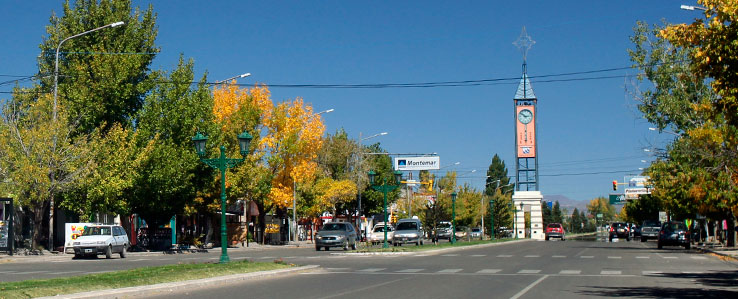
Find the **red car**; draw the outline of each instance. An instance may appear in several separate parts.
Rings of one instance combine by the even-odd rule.
[[[545,234],[545,239],[548,240],[551,238],[560,238],[563,242],[565,239],[565,232],[563,226],[559,223],[551,223],[546,227]]]

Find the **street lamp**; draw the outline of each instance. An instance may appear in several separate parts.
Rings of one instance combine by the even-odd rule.
[[[358,162],[359,173],[363,172],[362,171],[361,167],[363,163],[363,150],[362,141],[366,140],[380,136],[388,135],[388,132],[383,132],[379,133],[366,137],[362,138],[362,132],[360,132],[358,142],[360,152],[357,158]],[[360,219],[361,215],[361,207],[362,202],[361,189],[359,185],[359,181],[357,177],[357,184],[358,190],[357,194],[358,198],[357,207],[357,215]],[[369,228],[365,230],[364,238],[366,238],[367,232]],[[387,223],[385,220],[385,226]],[[334,109],[329,109],[332,110]],[[348,160],[347,163],[348,164]]]
[[[402,177],[402,171],[393,171],[394,179],[394,185],[388,185],[386,178],[383,178],[381,186],[376,183],[376,175],[378,174],[373,171],[369,171],[368,175],[371,185],[374,190],[383,192],[384,200],[383,208],[384,210],[384,222],[386,227],[388,225],[387,210],[387,196],[388,192],[392,191],[399,187],[401,183]],[[384,229],[384,237],[383,248],[388,248],[387,239],[387,229]]]
[[[246,131],[237,136],[240,152],[243,158],[227,158],[225,153],[226,149],[222,144],[220,147],[220,157],[212,159],[205,159],[207,137],[198,132],[192,139],[195,149],[200,161],[215,169],[219,169],[221,173],[221,249],[220,263],[225,263],[229,262],[229,258],[227,254],[227,245],[226,210],[226,170],[235,166],[244,161],[249,151],[249,144],[253,137]]]
[[[68,40],[109,27],[112,28],[126,24],[122,21],[111,23],[103,26],[80,33],[66,38],[61,41],[58,45],[56,49],[55,61],[54,84],[54,98],[53,115],[53,119],[56,120],[57,116],[57,102],[58,74],[58,70],[59,50],[63,43]]]
[[[246,73],[239,75],[228,78],[223,80],[217,81],[214,83],[219,84],[225,82],[229,82],[229,81],[237,79],[246,77],[251,76],[251,73]]]
[[[452,239],[451,243],[456,243],[456,231],[455,212],[455,205],[457,194],[455,191],[451,194],[452,198],[452,225],[453,229],[452,234]]]

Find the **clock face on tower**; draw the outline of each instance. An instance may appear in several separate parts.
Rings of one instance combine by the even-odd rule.
[[[521,123],[526,124],[530,123],[532,121],[533,117],[533,116],[532,112],[528,109],[524,109],[520,111],[518,115],[518,119]]]

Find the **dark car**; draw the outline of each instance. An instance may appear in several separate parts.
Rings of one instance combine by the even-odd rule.
[[[657,247],[660,249],[664,246],[684,246],[685,249],[690,249],[690,236],[689,231],[686,226],[683,222],[675,221],[670,221],[662,224],[659,234],[658,239],[658,243]]]
[[[658,238],[661,225],[660,221],[656,220],[645,220],[642,225],[641,228],[641,242],[645,242],[649,239],[656,239]]]
[[[324,225],[316,235],[315,242],[315,247],[317,251],[324,247],[326,251],[331,247],[340,247],[347,251],[349,247],[354,250],[356,249],[357,237],[357,233],[353,225],[349,223],[337,222],[329,222]]]
[[[565,239],[565,232],[563,226],[559,223],[551,223],[547,225],[545,232],[545,240],[548,240],[547,241],[551,238],[560,238],[563,242]]]
[[[641,235],[641,227],[637,225],[633,224],[631,227],[632,236],[634,239],[640,237]]]
[[[628,225],[625,223],[619,222],[615,222],[610,225],[609,236],[609,241],[612,242],[613,238],[624,238],[628,241],[630,241],[630,231]]]

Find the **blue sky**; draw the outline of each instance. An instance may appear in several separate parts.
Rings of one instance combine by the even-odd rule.
[[[160,53],[152,68],[170,70],[176,65],[180,53],[195,60],[197,77],[207,72],[212,82],[247,72],[254,74],[238,83],[291,84],[354,84],[413,83],[513,78],[521,77],[522,54],[512,45],[524,27],[536,43],[528,53],[528,72],[539,101],[537,117],[541,192],[545,195],[563,195],[575,200],[587,200],[613,192],[611,182],[633,173],[653,159],[641,148],[664,145],[670,136],[649,131],[626,87],[630,88],[625,76],[637,73],[634,69],[583,75],[534,78],[538,76],[626,67],[631,65],[627,53],[634,24],[639,19],[654,25],[664,19],[672,23],[687,22],[702,16],[698,12],[679,10],[680,2],[666,1],[198,1],[133,0],[134,4],[145,7],[152,3],[158,15]],[[439,153],[442,165],[460,164],[446,169],[459,171],[462,181],[483,189],[485,173],[493,155],[498,153],[514,176],[514,123],[513,99],[519,80],[506,80],[487,85],[423,88],[325,89],[271,87],[273,99],[279,101],[301,97],[318,111],[334,108],[335,112],[323,116],[329,134],[343,127],[353,138],[386,131],[390,133],[364,142],[378,142],[391,153]],[[35,57],[51,12],[61,12],[61,1],[8,1],[0,14],[3,46],[0,50],[0,75],[33,75],[37,70]],[[559,79],[604,77],[616,78],[550,82]],[[0,92],[11,90],[7,85],[0,87]],[[13,79],[0,76],[0,82]]]

